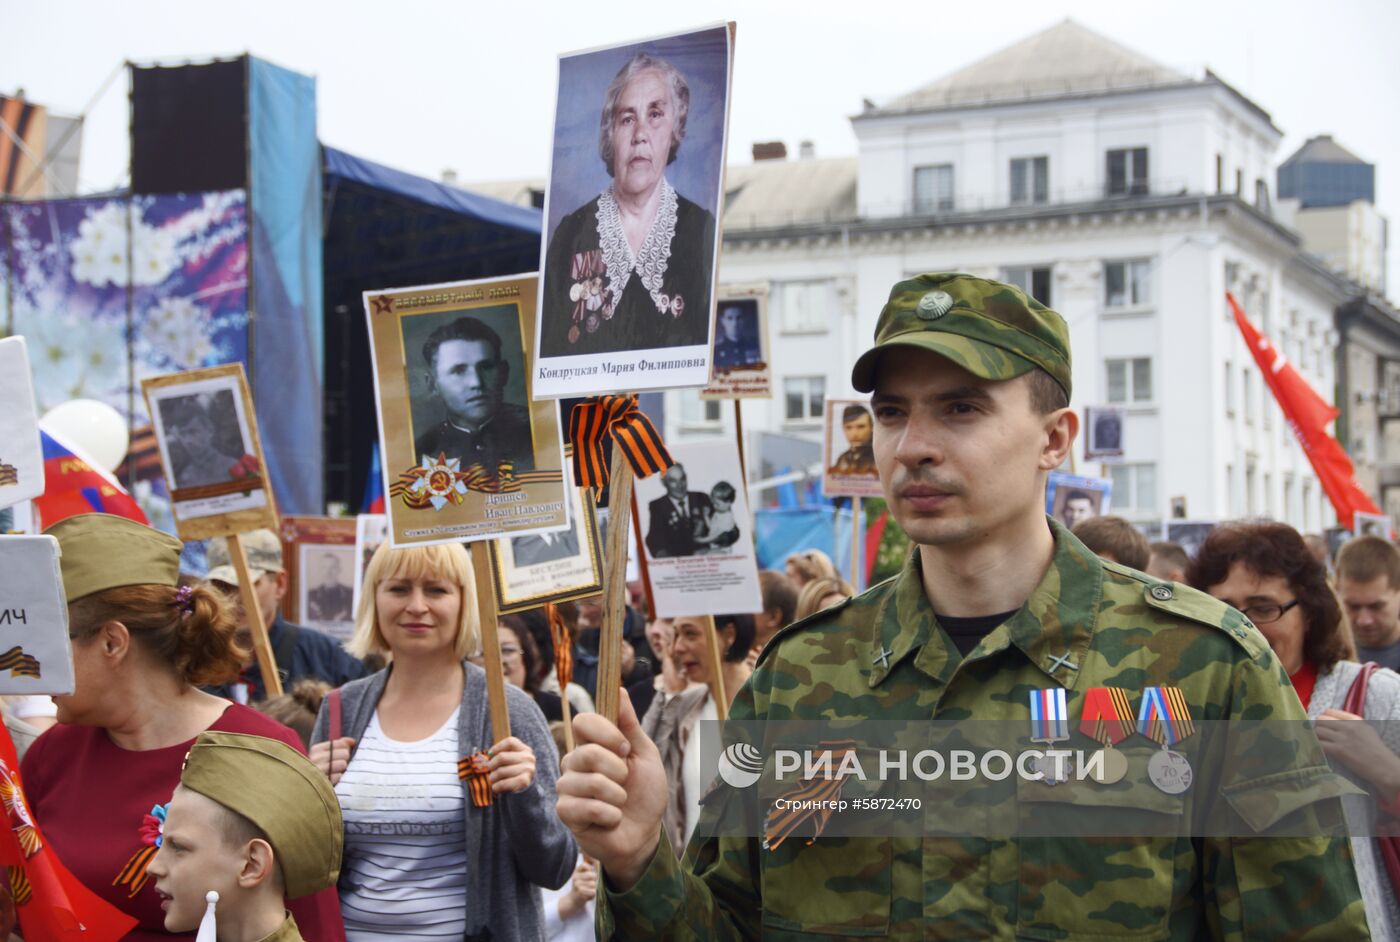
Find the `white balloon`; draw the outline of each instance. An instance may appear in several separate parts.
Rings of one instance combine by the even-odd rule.
[[[88,399],[76,399],[61,404],[48,411],[40,420],[40,426],[45,430],[57,435],[69,444],[75,446],[108,471],[114,471],[126,457],[130,443],[128,427],[122,415],[113,407],[100,401]]]

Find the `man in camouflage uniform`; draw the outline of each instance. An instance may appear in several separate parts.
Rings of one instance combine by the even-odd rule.
[[[1340,818],[1337,788],[1286,677],[1259,632],[1238,612],[1200,593],[1100,560],[1043,510],[1046,479],[1073,447],[1078,419],[1067,409],[1071,374],[1066,323],[1011,286],[960,274],[936,274],[896,284],[877,325],[876,346],[857,361],[852,383],[873,395],[876,458],[891,511],[918,548],[901,574],[844,604],[787,627],[769,644],[730,712],[730,720],[996,720],[1027,724],[1030,691],[1063,687],[1075,727],[1088,689],[1105,686],[1127,688],[1135,703],[1145,687],[1178,687],[1195,720],[1277,719],[1303,731],[1277,774],[1252,776],[1246,763],[1229,773],[1219,751],[1185,797],[1152,788],[1144,774],[1152,742],[1133,748],[1130,776],[1117,784],[1016,782],[1013,813],[1086,823],[1105,809],[1181,816],[1200,800],[1218,798],[1247,829],[1232,836],[1068,837],[946,837],[936,828],[884,837],[820,837],[765,849],[761,839],[708,827],[733,803],[753,800],[737,787],[716,785],[683,861],[678,861],[658,824],[667,788],[656,754],[624,699],[616,727],[595,714],[575,719],[579,748],[565,759],[558,808],[585,852],[601,861],[607,880],[599,899],[599,937],[624,939],[803,938],[857,936],[902,939],[1365,939],[1368,935],[1347,841],[1327,826]],[[1256,836],[1287,820],[1290,836]]]

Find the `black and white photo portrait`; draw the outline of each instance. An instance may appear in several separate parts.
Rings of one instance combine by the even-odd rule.
[[[554,562],[579,555],[579,543],[576,534],[571,529],[553,533],[535,534],[511,538],[510,542],[513,563],[516,568],[521,568]]]
[[[652,556],[658,558],[681,557],[722,551],[738,542],[740,531],[733,511],[736,493],[734,486],[728,481],[717,481],[708,492],[690,490],[686,471],[683,465],[676,463],[666,470],[660,478],[666,493],[650,502],[645,541]]]
[[[298,577],[305,601],[301,607],[302,617],[312,624],[326,624],[349,623],[353,618],[355,549],[353,545],[338,546],[320,545],[303,545]]]
[[[1123,431],[1124,413],[1120,408],[1095,406],[1085,408],[1086,439],[1085,460],[1122,459],[1124,452]]]
[[[534,468],[534,446],[529,412],[524,402],[524,357],[513,308],[485,309],[466,314],[422,315],[405,321],[405,347],[420,357],[421,377],[409,387],[414,421],[415,449],[419,457],[459,459],[463,468],[478,464],[491,473],[507,462],[516,473]]]
[[[742,368],[758,366],[765,361],[760,342],[759,317],[757,299],[722,300],[717,307],[714,354],[714,365],[717,370]]]
[[[227,482],[237,476],[240,462],[248,451],[232,390],[225,389],[204,393],[172,396],[159,400],[159,411],[173,478],[172,489],[185,489]]]

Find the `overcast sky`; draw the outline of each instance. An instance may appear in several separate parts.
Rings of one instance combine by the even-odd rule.
[[[803,2],[490,3],[243,0],[239,3],[45,0],[0,0],[6,40],[0,59],[0,93],[24,87],[30,99],[65,114],[78,113],[125,60],[170,64],[248,52],[318,78],[320,137],[325,144],[436,179],[449,167],[464,181],[543,176],[547,166],[558,53],[733,19],[738,23],[729,159],[746,163],[755,140],[814,141],[818,156],[854,155],[855,143],[848,119],[867,97],[880,104],[1069,16],[1159,62],[1198,77],[1207,66],[1267,110],[1285,134],[1276,159],[1280,161],[1312,134],[1327,133],[1377,168],[1378,204],[1394,225],[1400,222],[1400,54],[1400,4],[1390,0],[1281,0],[1267,4],[1209,0],[1143,3],[1039,0]],[[80,180],[87,191],[124,184],[128,157],[127,80],[122,74],[93,107],[85,133]],[[1389,294],[1400,295],[1400,274],[1392,247]]]

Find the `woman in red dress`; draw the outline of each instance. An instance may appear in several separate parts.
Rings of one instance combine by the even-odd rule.
[[[224,597],[208,587],[178,587],[180,541],[119,516],[91,514],[64,519],[46,532],[59,540],[75,672],[75,693],[57,698],[58,724],[33,743],[20,767],[34,817],[67,868],[92,891],[139,921],[125,939],[141,942],[193,937],[165,932],[161,902],[145,870],[159,843],[165,807],[178,783],[185,756],[200,733],[209,730],[261,735],[303,749],[297,734],[255,711],[200,691],[198,685],[223,683],[236,677],[246,654]],[[342,942],[344,934],[335,887],[288,903],[307,942]]]

